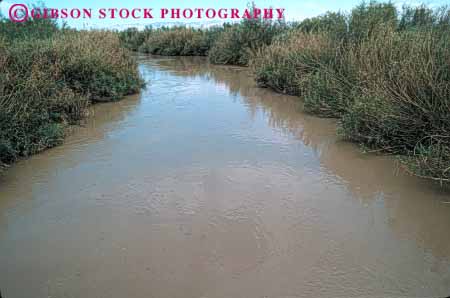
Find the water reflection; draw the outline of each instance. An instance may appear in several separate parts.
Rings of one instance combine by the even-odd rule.
[[[64,145],[18,163],[2,178],[0,198],[0,268],[0,281],[6,297],[264,297],[437,297],[447,295],[450,288],[450,240],[447,233],[450,222],[448,195],[432,185],[394,171],[391,158],[361,154],[354,145],[338,141],[335,135],[336,122],[303,115],[298,99],[257,88],[246,68],[210,66],[201,58],[157,58],[139,57],[141,71],[150,86],[139,95],[121,102],[96,106],[84,126],[77,128]]]
[[[434,255],[441,257],[450,257],[450,237],[441,237],[450,226],[449,206],[450,196],[447,190],[441,188],[433,183],[412,177],[397,169],[394,159],[390,157],[364,154],[353,144],[341,141],[337,138],[335,133],[336,121],[328,119],[321,119],[303,114],[301,101],[294,97],[277,94],[267,89],[257,88],[248,70],[242,68],[230,66],[214,66],[209,64],[202,58],[162,59],[158,58],[150,63],[177,76],[197,76],[211,80],[218,84],[225,84],[232,95],[240,95],[250,114],[255,115],[259,109],[266,115],[269,125],[295,137],[315,150],[320,157],[320,161],[323,167],[349,188],[354,198],[359,200],[361,204],[375,204],[380,201],[384,205],[389,226],[401,237],[414,239],[423,247],[432,251]]]

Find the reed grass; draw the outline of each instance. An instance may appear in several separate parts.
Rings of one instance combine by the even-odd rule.
[[[62,143],[66,132],[65,128],[85,116],[88,105],[93,102],[118,99],[125,95],[137,92],[142,85],[137,69],[136,63],[128,51],[122,47],[117,34],[99,31],[90,32],[84,31],[62,30],[46,21],[31,21],[24,24],[13,24],[2,20],[0,24],[0,113],[0,163],[1,167],[14,161]],[[20,37],[16,36],[14,32],[21,32]]]
[[[397,155],[408,172],[418,176],[444,182],[450,182],[450,11],[446,8],[432,9],[422,6],[397,10],[392,3],[370,2],[359,6],[345,16],[345,27],[342,23],[342,15],[329,14],[297,24],[289,33],[279,37],[272,44],[263,47],[251,59],[250,63],[259,84],[277,91],[300,96],[304,102],[306,111],[322,116],[340,118],[340,134],[345,138],[377,151]]]

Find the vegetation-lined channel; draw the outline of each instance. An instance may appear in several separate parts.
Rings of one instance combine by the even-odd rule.
[[[364,155],[354,145],[339,141],[335,134],[336,120],[315,118],[302,113],[298,99],[257,87],[246,68],[209,65],[204,58],[151,58],[139,57],[141,75],[149,87],[139,94],[114,103],[105,103],[90,107],[92,115],[66,139],[65,144],[16,163],[0,179],[0,288],[4,297],[210,297],[445,297],[450,293],[450,208],[448,192],[433,183],[393,171],[393,160],[386,156]]]

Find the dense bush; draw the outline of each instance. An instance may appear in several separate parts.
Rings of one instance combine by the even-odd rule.
[[[133,51],[138,51],[140,46],[142,46],[147,38],[149,37],[152,32],[151,26],[141,31],[136,28],[129,28],[123,31],[119,32],[119,36],[120,40],[124,46]]]
[[[339,13],[328,12],[324,14],[324,15],[312,18],[305,19],[305,20],[298,24],[294,24],[294,29],[302,32],[309,33],[322,33],[326,32],[329,37],[337,40],[341,40],[346,38],[348,32],[347,18],[345,14],[339,12]]]
[[[0,13],[0,36],[5,39],[12,40],[20,40],[32,38],[37,39],[41,39],[48,38],[61,31],[53,21],[48,19],[41,19],[37,21],[31,22],[31,21],[20,23],[11,22],[6,19],[2,18],[2,15]],[[62,29],[64,30],[64,26]]]
[[[273,22],[261,19],[247,19],[238,24],[228,26],[225,30],[219,37],[209,53],[209,59],[211,63],[219,64],[247,65],[251,56],[253,56],[262,46],[271,44],[273,39],[278,35],[286,30],[286,25],[282,22]]]
[[[120,46],[120,42],[116,34],[104,32],[82,32],[66,31],[46,35],[41,32],[19,39],[12,35],[4,35],[0,37],[0,105],[0,164],[10,163],[18,158],[30,155],[61,143],[63,139],[66,125],[83,117],[88,104],[93,101],[104,100],[112,100],[139,90],[141,83],[135,63],[127,51]],[[44,31],[48,24],[43,23],[44,27],[40,27],[38,20],[28,26]],[[15,26],[10,23],[5,22],[0,24],[1,28]]]
[[[380,3],[373,1],[368,4],[364,2],[352,10],[351,14],[348,21],[348,38],[354,42],[358,42],[369,37],[377,31],[380,27],[383,29],[390,28],[395,30],[397,26],[398,18],[397,10],[394,4],[390,2],[386,3]]]
[[[239,25],[235,25],[227,28],[220,36],[209,52],[209,61],[215,64],[222,64],[245,65],[248,61],[248,56],[249,54],[244,46],[245,40],[242,39],[242,35],[239,29],[240,29]]]
[[[216,28],[205,30],[201,30],[192,28],[180,27],[175,27],[171,28],[167,28],[157,29],[150,32],[138,50],[141,52],[159,55],[178,56],[206,56],[211,47],[221,30],[221,28]]]

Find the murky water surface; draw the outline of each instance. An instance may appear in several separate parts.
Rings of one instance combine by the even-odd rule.
[[[16,164],[0,180],[0,288],[5,298],[49,297],[162,298],[365,297],[441,297],[450,295],[450,194],[426,182],[395,172],[395,162],[388,157],[361,154],[354,145],[342,142],[335,136],[336,122],[303,115],[298,100],[256,87],[247,70],[242,68],[209,66],[203,59],[193,58],[140,58],[141,72],[149,84],[142,94],[115,103],[93,106],[92,115],[83,126],[77,128],[64,145]]]

